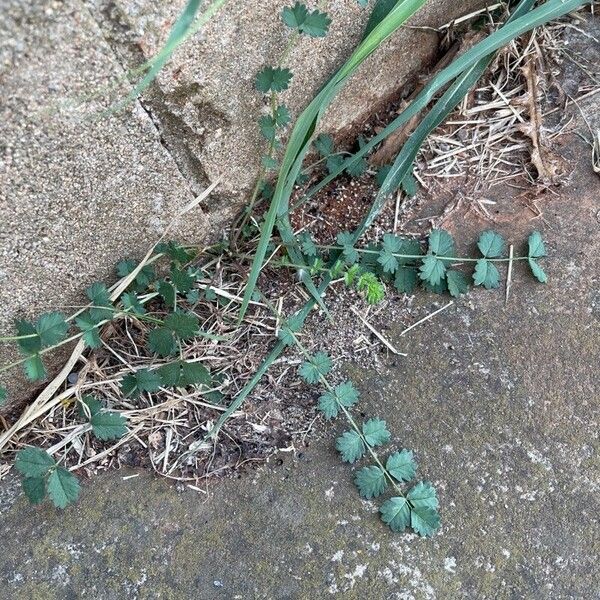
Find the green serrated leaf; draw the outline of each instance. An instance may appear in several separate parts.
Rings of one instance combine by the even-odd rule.
[[[490,289],[499,287],[500,279],[500,275],[498,270],[494,264],[485,258],[477,261],[473,278],[475,285],[483,285],[486,289]]]
[[[326,14],[317,10],[309,12],[306,6],[297,1],[293,7],[285,7],[282,12],[282,19],[287,26],[312,37],[325,37],[332,20]]]
[[[357,262],[359,258],[359,254],[357,250],[353,247],[352,236],[349,232],[343,232],[338,234],[336,240],[339,245],[344,249],[342,251],[345,262],[349,265],[352,265]]]
[[[263,93],[274,92],[281,92],[288,88],[292,75],[291,70],[284,68],[266,66],[257,74],[256,81],[256,88]]]
[[[454,256],[454,239],[449,233],[441,229],[435,229],[431,231],[428,242],[429,246],[429,252],[441,256]]]
[[[413,507],[425,507],[437,510],[439,503],[436,490],[429,481],[421,481],[414,486],[408,493],[407,497]]]
[[[406,499],[406,498],[400,496],[398,497],[392,497],[381,505],[380,512],[382,521],[388,525],[393,532],[402,532],[406,529],[410,522],[410,508]]]
[[[69,504],[77,500],[80,491],[80,487],[76,476],[71,473],[63,467],[58,467],[48,476],[47,491],[49,496],[56,507],[63,509]]]
[[[99,411],[91,417],[90,421],[94,435],[99,439],[104,441],[118,439],[124,436],[127,432],[127,422],[124,416],[117,412],[111,411]]]
[[[308,360],[303,362],[299,369],[299,374],[307,383],[312,384],[317,383],[320,379],[321,376],[325,376],[330,371],[332,364],[331,360],[327,353],[319,351]]]
[[[469,286],[468,280],[466,276],[461,272],[456,270],[447,270],[446,275],[446,280],[449,292],[453,297],[457,297],[468,292]]]
[[[363,434],[366,441],[369,446],[374,447],[387,443],[391,439],[391,435],[387,428],[385,421],[377,418],[371,418],[363,424],[362,429]]]
[[[396,271],[394,282],[394,285],[397,291],[409,294],[413,292],[417,283],[417,272],[415,268],[405,267],[400,266]]]
[[[121,296],[121,300],[124,310],[132,314],[139,315],[143,315],[146,311],[144,307],[139,300],[138,296],[133,292],[126,292]]]
[[[132,397],[136,397],[142,392],[151,392],[158,391],[162,384],[162,381],[160,375],[157,371],[150,371],[147,369],[140,369],[132,374],[127,375],[122,379],[121,384],[122,391],[125,396]]]
[[[17,452],[15,460],[15,467],[20,473],[26,477],[41,477],[46,475],[49,470],[55,466],[55,461],[47,452],[39,448],[33,447],[27,447]]]
[[[282,128],[286,126],[291,120],[291,116],[288,108],[284,105],[280,105],[275,108],[274,114],[274,122],[277,127]]]
[[[491,230],[487,230],[481,234],[477,244],[480,251],[485,258],[494,258],[498,257],[502,254],[505,244],[504,238],[499,234]]]
[[[96,348],[101,345],[101,341],[99,329],[97,325],[99,321],[92,315],[90,311],[85,311],[85,312],[76,317],[75,320],[77,327],[81,330],[84,343],[91,348]]]
[[[424,507],[417,507],[410,510],[411,528],[418,534],[425,537],[431,536],[440,528],[440,517],[436,510]]]
[[[334,153],[334,140],[330,135],[326,134],[320,134],[313,142],[315,148],[319,154],[323,157],[327,157]]]
[[[35,505],[41,503],[44,499],[46,495],[46,481],[45,477],[25,477],[22,481],[23,490],[30,503]]]
[[[17,340],[18,345],[22,352],[22,353],[27,355],[39,352],[42,348],[41,340],[33,324],[24,320],[18,320],[14,322],[17,333],[17,336],[34,336]]]
[[[158,244],[155,250],[157,254],[165,254],[173,261],[182,265],[188,263],[195,258],[195,253],[186,249],[174,241],[168,241],[170,242]]]
[[[174,307],[176,298],[176,291],[174,286],[170,283],[162,279],[158,284],[157,290],[159,295],[160,295],[165,303],[169,307]]]
[[[356,178],[360,177],[366,172],[368,168],[368,163],[364,158],[354,162],[353,164],[346,168],[345,172],[350,176]]]
[[[406,195],[412,197],[416,195],[417,191],[417,181],[412,172],[408,172],[404,178],[401,183],[401,187]]]
[[[355,483],[359,490],[360,495],[365,498],[369,499],[380,496],[385,490],[387,486],[386,476],[383,470],[377,466],[367,466],[358,471],[355,478]]]
[[[307,257],[313,257],[318,255],[318,251],[316,246],[309,232],[305,231],[300,234],[297,237],[302,253]]]
[[[260,131],[263,136],[267,141],[271,142],[275,139],[276,135],[276,125],[273,119],[270,115],[264,115],[259,118],[258,122]]]
[[[195,315],[181,312],[177,312],[169,315],[164,321],[164,327],[171,330],[178,339],[185,340],[194,338],[198,332],[199,328],[199,320]]]
[[[397,259],[388,249],[382,249],[379,254],[377,261],[382,267],[384,273],[388,273],[393,274],[396,270],[399,264]]]
[[[178,268],[174,265],[171,265],[170,276],[172,284],[176,289],[178,293],[185,294],[190,291],[193,287],[195,282],[193,277],[189,273],[186,269],[182,269]]]
[[[84,395],[81,399],[78,408],[78,414],[82,417],[89,419],[96,414],[102,409],[103,405],[98,399],[91,395]]]
[[[86,289],[86,293],[92,305],[89,309],[89,313],[93,319],[99,322],[105,320],[109,320],[113,317],[114,313],[112,309],[112,303],[110,299],[110,294],[105,284],[97,281]]]
[[[440,282],[434,285],[426,281],[422,281],[422,285],[427,291],[438,294],[445,294],[448,290],[447,283],[444,277]]]
[[[339,411],[339,407],[334,392],[327,391],[319,397],[318,408],[323,414],[326,419],[331,419],[337,416]]]
[[[304,320],[300,314],[295,314],[288,318],[285,324],[278,333],[278,338],[283,341],[285,345],[292,345],[296,342],[293,333],[297,333],[301,329]]]
[[[336,397],[338,402],[343,406],[347,408],[354,406],[357,402],[359,398],[359,392],[354,386],[351,381],[347,381],[337,385],[334,389],[334,393]]]
[[[164,327],[157,327],[149,332],[148,337],[148,347],[150,351],[157,354],[162,357],[166,357],[172,355],[177,349],[176,341],[172,331]]]
[[[434,286],[440,283],[444,278],[446,271],[445,261],[438,259],[435,255],[429,254],[423,258],[423,262],[419,269],[419,276],[421,279]]]
[[[206,367],[198,362],[175,361],[159,368],[158,372],[164,385],[170,387],[184,387],[201,384],[208,386],[213,382],[210,373]]]
[[[40,355],[38,354],[27,358],[23,364],[24,370],[27,377],[30,381],[40,381],[45,379],[47,375],[46,370],[43,363]]]
[[[528,258],[528,263],[532,273],[537,280],[542,283],[547,283],[548,278],[545,272],[541,266],[532,258]]]
[[[416,465],[412,452],[408,450],[401,450],[403,451],[396,452],[389,456],[386,462],[386,469],[398,482],[409,481],[416,475]]]
[[[336,439],[336,448],[340,453],[343,461],[352,463],[358,460],[364,455],[366,448],[362,438],[356,431],[346,431],[342,435]]]
[[[43,314],[37,321],[35,328],[40,340],[42,347],[47,347],[55,345],[65,339],[69,327],[63,314],[58,312],[57,312]]]
[[[538,231],[534,231],[528,238],[528,258],[538,258],[546,256],[546,251],[544,242],[541,235]]]

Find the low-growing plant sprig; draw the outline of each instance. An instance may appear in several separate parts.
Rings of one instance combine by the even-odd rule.
[[[348,286],[355,285],[359,292],[363,293],[368,303],[375,304],[381,301],[385,295],[384,281],[392,282],[397,291],[411,294],[419,281],[430,291],[449,294],[454,297],[467,293],[470,285],[468,275],[454,267],[463,263],[476,265],[471,277],[473,285],[491,289],[499,287],[501,278],[497,264],[527,261],[532,274],[541,283],[547,283],[547,275],[539,263],[539,259],[546,256],[545,244],[539,232],[535,231],[528,237],[528,253],[522,256],[504,256],[506,242],[500,234],[489,229],[480,235],[477,244],[481,257],[461,257],[456,255],[454,239],[446,230],[436,229],[429,234],[426,253],[424,253],[418,240],[400,237],[393,234],[385,234],[380,244],[357,248],[353,245],[351,233],[343,232],[337,235],[337,244],[323,245],[315,243],[306,231],[296,236],[298,245],[306,258],[311,276],[327,273],[332,279],[343,278]],[[341,257],[329,268],[321,253],[338,253]],[[285,267],[305,270],[306,266],[295,264],[285,257],[276,264]]]
[[[336,439],[336,447],[343,462],[354,464],[368,454],[376,464],[363,467],[357,471],[354,481],[362,498],[369,499],[379,497],[389,489],[395,494],[382,504],[379,510],[381,518],[394,532],[403,532],[408,526],[421,536],[432,536],[440,527],[440,518],[437,511],[439,503],[435,489],[429,481],[418,482],[406,492],[400,487],[415,478],[417,468],[412,452],[404,449],[391,453],[384,462],[375,449],[389,442],[392,438],[384,419],[369,418],[360,427],[349,410],[356,405],[360,396],[359,392],[349,380],[334,386],[326,378],[333,364],[326,352],[318,351],[312,356],[298,339],[294,316],[280,328],[279,337],[286,345],[295,345],[306,360],[299,366],[299,375],[307,383],[312,385],[320,383],[326,390],[319,398],[318,409],[328,421],[342,413],[351,427]],[[272,311],[278,314],[269,302]]]

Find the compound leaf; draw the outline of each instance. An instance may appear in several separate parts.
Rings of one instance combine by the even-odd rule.
[[[94,435],[101,440],[111,440],[123,437],[128,431],[125,417],[118,412],[110,411],[101,411],[96,413],[92,416],[90,421]]]
[[[293,334],[298,332],[301,329],[303,322],[301,315],[295,314],[288,318],[286,323],[283,325],[278,333],[278,338],[287,346],[295,344],[295,337]]]
[[[380,512],[382,521],[388,525],[393,532],[403,532],[410,523],[410,509],[406,498],[401,496],[397,497],[392,497],[381,505]]]
[[[343,461],[352,463],[358,460],[364,455],[366,448],[362,438],[356,431],[346,431],[342,435],[336,439],[336,448],[340,453]]]
[[[449,293],[454,297],[457,297],[468,292],[469,286],[467,277],[460,271],[456,270],[447,270],[446,275],[446,280]]]
[[[403,451],[396,452],[389,456],[386,462],[386,469],[397,481],[410,481],[416,475],[416,465],[412,452],[408,450],[401,450]]]
[[[133,292],[125,292],[121,297],[121,301],[123,305],[124,310],[132,314],[139,315],[143,315],[146,311],[144,307],[139,300],[138,296]]]
[[[359,258],[359,254],[357,250],[353,247],[353,242],[352,235],[348,232],[342,232],[337,235],[336,241],[344,249],[342,250],[345,262],[350,265],[352,265],[357,262]]]
[[[359,490],[360,495],[365,498],[368,499],[380,496],[385,490],[387,486],[387,483],[384,471],[379,466],[367,466],[359,470],[355,478],[355,482]]]
[[[505,239],[500,235],[492,230],[488,230],[483,232],[480,236],[477,244],[480,251],[485,258],[492,258],[498,257],[501,255],[505,245]]]
[[[282,12],[282,19],[287,26],[312,37],[325,37],[332,20],[326,14],[317,10],[309,12],[306,6],[297,1],[293,7],[285,7]]]
[[[494,264],[486,259],[484,258],[477,261],[473,278],[475,285],[483,285],[486,289],[490,289],[499,287],[500,277],[498,270]]]
[[[49,475],[47,488],[48,494],[56,507],[63,509],[69,504],[77,500],[80,491],[80,487],[76,476],[71,473],[63,467],[58,467]]]
[[[38,504],[42,502],[46,495],[46,481],[45,477],[25,477],[22,481],[23,490],[29,501],[33,504]]]
[[[421,481],[414,486],[408,493],[407,497],[413,507],[425,507],[437,510],[439,502],[435,488],[427,481]]]
[[[39,448],[33,447],[26,447],[18,452],[15,459],[15,468],[26,477],[41,477],[46,475],[49,470],[55,466],[55,461],[47,452]]]
[[[378,446],[386,443],[390,440],[391,436],[390,432],[387,430],[386,423],[384,420],[376,418],[371,418],[363,424],[362,431],[366,442],[372,447]]]

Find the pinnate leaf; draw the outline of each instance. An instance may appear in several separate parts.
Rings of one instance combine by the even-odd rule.
[[[357,262],[359,258],[359,254],[357,250],[353,247],[353,240],[352,235],[348,232],[340,232],[337,236],[336,242],[341,246],[345,262],[350,265],[351,265]]]
[[[122,380],[121,384],[122,390],[125,396],[134,397],[138,396],[142,392],[153,392],[158,390],[162,384],[161,378],[158,372],[145,369],[140,369],[132,374],[125,376]]]
[[[173,332],[177,338],[184,340],[194,338],[199,329],[199,320],[195,315],[181,312],[177,312],[169,315],[164,321],[164,327],[165,327]]]
[[[81,330],[84,343],[91,348],[98,348],[101,344],[101,340],[98,325],[99,321],[90,311],[86,311],[75,318],[76,325]]]
[[[376,418],[371,418],[363,424],[362,431],[366,442],[372,447],[378,446],[386,443],[390,440],[391,436],[390,432],[387,429],[386,423],[384,420]]]
[[[355,478],[355,482],[359,490],[360,495],[365,498],[368,499],[380,496],[385,491],[387,484],[385,473],[379,466],[367,466],[359,470]]]
[[[42,347],[47,347],[55,345],[65,339],[69,327],[63,314],[58,312],[44,314],[38,319],[35,328],[40,340]]]
[[[340,453],[343,461],[352,463],[358,460],[364,455],[366,448],[362,438],[357,432],[352,430],[345,432],[341,436],[336,439],[336,448]]]
[[[416,475],[416,466],[412,452],[408,450],[401,450],[403,451],[396,452],[389,456],[386,462],[386,469],[397,481],[409,481]]]
[[[49,496],[57,508],[63,509],[70,503],[76,501],[79,495],[80,488],[77,477],[62,467],[58,467],[48,476],[47,491]]]
[[[26,447],[18,452],[15,459],[15,468],[26,477],[42,477],[56,464],[53,458],[45,451],[39,448],[31,447]]]

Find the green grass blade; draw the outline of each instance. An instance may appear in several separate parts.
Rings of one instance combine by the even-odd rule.
[[[282,162],[274,194],[262,227],[261,234],[249,276],[240,311],[239,320],[243,319],[260,273],[266,254],[268,244],[278,215],[287,215],[289,199],[304,158],[309,149],[311,140],[317,125],[324,112],[350,76],[362,63],[369,56],[424,4],[426,0],[397,0],[394,6],[363,40],[348,60],[320,91],[298,118],[290,136]],[[292,235],[287,216],[283,225],[279,230],[287,245]],[[302,257],[289,246],[293,260],[300,264],[304,264]]]

